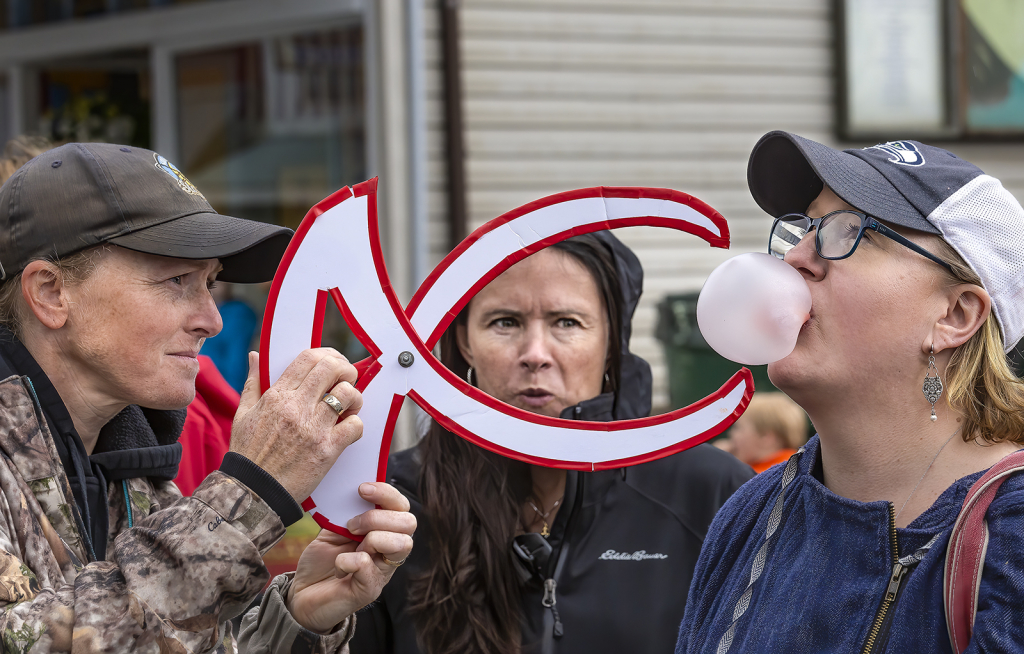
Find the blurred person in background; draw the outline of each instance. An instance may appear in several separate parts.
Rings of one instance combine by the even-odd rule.
[[[240,393],[244,385],[248,372],[247,358],[258,329],[258,317],[255,311],[243,300],[234,296],[231,284],[219,284],[212,292],[223,320],[223,328],[221,332],[205,342],[202,353],[210,358],[217,369],[230,386]]]
[[[211,472],[219,468],[230,447],[233,420],[240,404],[240,395],[222,376],[214,363],[209,357],[198,354],[199,371],[195,379],[196,393],[194,399],[188,406],[182,432],[178,441],[182,448],[181,460],[174,481],[183,495],[189,496]]]
[[[388,479],[408,497],[420,526],[415,551],[375,603],[358,614],[353,653],[507,654],[522,652],[654,652],[671,650],[684,609],[683,589],[689,582],[706,529],[717,509],[753,473],[736,459],[707,444],[634,467],[593,472],[576,472],[530,465],[485,450],[433,424],[419,445],[389,458]],[[648,416],[651,408],[651,373],[648,364],[628,350],[632,318],[642,290],[643,271],[636,256],[608,231],[559,242],[519,262],[478,292],[441,338],[441,359],[452,371],[498,400],[543,416],[602,422]]]
[[[3,153],[0,159],[0,184],[5,182],[23,165],[36,156],[54,147],[53,142],[43,136],[20,135],[6,142]]]
[[[222,323],[209,290],[219,278],[245,283],[269,280],[289,239],[291,230],[216,214],[198,190],[165,159],[146,149],[97,143],[73,143],[43,153],[19,168],[0,190],[0,538],[0,633],[5,651],[231,651],[236,647],[229,623],[270,579],[261,557],[303,513],[300,506],[347,445],[361,435],[355,367],[328,348],[304,351],[262,397],[258,387],[258,354],[250,356],[250,373],[233,426],[230,453],[187,499],[173,483],[182,449],[177,442],[200,367],[196,356],[205,338],[218,332]],[[366,534],[362,544],[325,532],[304,550],[297,573],[274,578],[259,608],[246,614],[238,642],[241,652],[343,651],[354,627],[352,612],[374,599],[411,549],[415,521],[403,496],[387,484],[367,483],[358,488],[362,497],[380,507],[361,516]]]
[[[775,220],[768,249],[798,271],[808,284],[813,305],[791,355],[768,366],[772,382],[805,409],[818,433],[789,462],[758,475],[731,498],[714,519],[695,571],[676,654],[747,652],[910,652],[949,653],[952,647],[943,599],[950,534],[970,489],[989,469],[1024,446],[1024,383],[1009,367],[1007,353],[1024,338],[1024,209],[999,181],[946,150],[907,140],[840,152],[792,133],[770,132],[755,145],[747,168],[752,197]],[[1024,622],[1017,619],[1024,604],[1024,474],[1007,476],[985,512],[987,549],[979,549],[983,568],[965,582],[978,610],[958,617],[974,629],[964,652],[1019,652],[1024,641]]]
[[[760,392],[754,394],[748,407],[728,432],[728,437],[714,442],[716,446],[730,453],[753,468],[757,474],[777,464],[785,461],[797,451],[807,440],[807,418],[802,409],[785,394],[778,392]]]

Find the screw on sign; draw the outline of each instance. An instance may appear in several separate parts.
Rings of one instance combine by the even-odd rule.
[[[388,452],[397,415],[407,395],[443,427],[483,448],[531,464],[575,470],[601,470],[647,462],[693,447],[726,430],[744,410],[754,392],[751,372],[742,368],[715,393],[688,407],[658,416],[605,423],[565,420],[533,414],[498,401],[451,373],[431,352],[443,332],[479,290],[518,261],[539,250],[575,235],[620,227],[647,225],[684,231],[723,249],[730,245],[726,219],[701,201],[682,192],[667,189],[597,187],[556,194],[521,207],[489,222],[469,236],[435,268],[404,309],[391,286],[383,260],[377,221],[376,183],[374,179],[332,194],[309,211],[288,247],[271,287],[261,337],[260,380],[265,391],[304,348],[319,346],[328,296],[334,301],[351,330],[372,356],[356,364],[360,374],[357,385],[363,396],[363,437],[346,450],[304,505],[321,527],[352,537],[341,525],[370,507],[356,494],[358,483],[372,479],[385,481]]]

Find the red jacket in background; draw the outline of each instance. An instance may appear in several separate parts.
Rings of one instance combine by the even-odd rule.
[[[210,472],[218,469],[224,456],[229,449],[232,421],[240,401],[240,396],[225,380],[209,357],[199,355],[200,370],[196,380],[196,395],[194,401],[188,406],[185,424],[179,441],[183,447],[182,458],[175,482],[184,496],[189,496]]]

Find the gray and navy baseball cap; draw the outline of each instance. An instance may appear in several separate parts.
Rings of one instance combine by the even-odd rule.
[[[837,150],[794,134],[775,130],[763,136],[754,147],[749,160],[747,176],[750,193],[761,208],[774,217],[793,212],[804,212],[826,184],[836,195],[855,208],[887,223],[941,236],[979,276],[993,303],[993,310],[1001,328],[1007,353],[1024,337],[1024,210],[1014,196],[978,167],[941,148],[909,140],[894,141],[860,149]]]
[[[43,153],[22,166],[0,189],[0,281],[18,274],[32,260],[66,256],[106,242],[139,252],[183,259],[220,259],[224,269],[218,278],[228,282],[251,283],[271,280],[293,232],[284,227],[218,214],[196,187],[165,157],[143,148],[101,143],[70,143]]]

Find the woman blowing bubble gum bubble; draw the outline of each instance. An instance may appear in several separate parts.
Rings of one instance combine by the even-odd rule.
[[[750,159],[747,179],[755,201],[777,219],[770,238],[770,253],[782,259],[805,280],[812,300],[809,316],[799,329],[792,352],[769,365],[770,379],[806,411],[818,433],[786,463],[759,475],[737,492],[716,516],[696,567],[676,652],[951,652],[1018,651],[1024,639],[1024,623],[1014,619],[1024,602],[1024,475],[1007,476],[985,513],[989,540],[977,586],[973,631],[948,630],[944,602],[944,568],[952,528],[974,482],[1024,444],[1024,385],[1009,368],[1006,355],[1024,336],[1024,209],[998,181],[946,151],[908,140],[840,152],[792,134],[772,131],[757,142]]]

